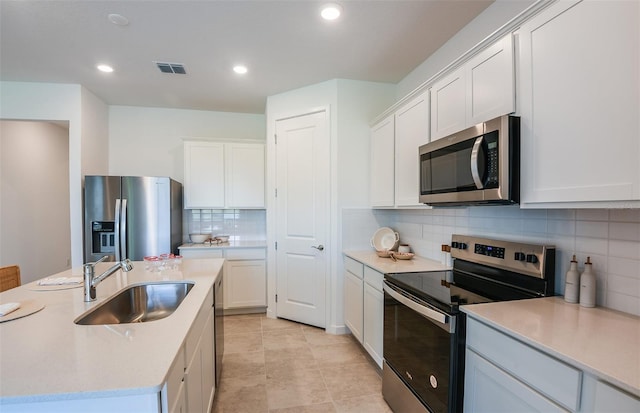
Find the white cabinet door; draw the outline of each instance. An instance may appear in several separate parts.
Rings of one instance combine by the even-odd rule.
[[[429,142],[429,99],[427,91],[397,111],[395,115],[395,206],[415,206],[420,205],[419,200],[419,146]]]
[[[465,75],[467,79],[466,101],[467,105],[467,127],[507,114],[515,112],[515,93],[513,36],[509,34],[471,59],[465,65]]]
[[[640,399],[623,392],[612,386],[602,381],[597,381],[594,401],[593,412],[605,412],[607,411],[619,413],[635,413],[640,412]]]
[[[363,279],[358,277],[350,272],[345,270],[344,277],[345,323],[355,338],[361,343],[363,342]]]
[[[191,208],[204,208],[225,207],[225,190],[224,145],[221,143],[203,142],[194,141],[184,143],[184,207],[188,209]]]
[[[212,410],[215,392],[215,358],[214,335],[214,312],[212,307],[203,329],[201,341],[201,350],[202,354],[201,358],[202,366],[202,404],[205,408],[205,412],[211,412]]]
[[[464,411],[470,413],[480,413],[485,412],[489,413],[534,412],[568,412],[563,409],[512,376],[506,373],[474,352],[467,349],[465,364],[465,376]]]
[[[464,68],[460,68],[433,84],[431,88],[431,141],[441,138],[466,128],[466,80]]]
[[[375,288],[368,283],[364,283],[364,300],[363,307],[364,309],[363,346],[379,366],[382,368],[383,352],[383,329],[384,297],[383,292]]]
[[[519,31],[519,104],[522,120],[521,140],[522,156],[521,203],[536,207],[536,203],[567,203],[640,200],[640,124],[638,120],[640,109],[640,1],[563,1],[551,6],[524,24]]]
[[[266,306],[266,272],[264,260],[229,260],[225,262],[224,281],[224,308],[227,309]]]
[[[225,185],[226,197],[226,206],[229,208],[264,208],[265,204],[265,154],[264,145],[258,144],[249,144],[231,143],[226,145],[225,163],[226,167],[226,181]]]
[[[513,41],[512,35],[509,34],[474,56],[461,67],[435,83],[431,88],[431,141],[438,139],[499,116],[515,112],[515,80]]]
[[[392,207],[394,203],[394,136],[395,132],[394,127],[394,116],[391,115],[372,128],[371,137],[371,157],[370,180],[370,202],[372,207]]]
[[[191,360],[188,360],[188,365],[185,374],[186,403],[188,411],[191,413],[203,413],[204,411],[203,399],[202,362],[202,340],[200,339],[193,352]]]

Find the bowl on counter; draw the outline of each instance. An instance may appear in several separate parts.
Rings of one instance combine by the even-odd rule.
[[[222,243],[225,243],[229,241],[230,235],[224,234],[218,234],[213,238],[218,240]]]
[[[391,256],[395,259],[404,260],[409,260],[413,258],[415,254],[414,253],[406,252],[408,253],[400,252],[391,252]]]
[[[204,243],[208,238],[209,240],[210,236],[209,234],[190,234],[189,236],[192,243],[198,243],[196,244]]]

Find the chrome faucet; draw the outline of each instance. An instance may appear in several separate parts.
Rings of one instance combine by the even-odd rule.
[[[125,272],[130,272],[133,268],[133,264],[128,258],[118,262],[97,277],[95,275],[95,265],[103,261],[109,257],[105,256],[95,262],[91,263],[87,263],[83,265],[84,283],[84,302],[90,302],[96,300],[96,286],[105,279],[120,269]]]

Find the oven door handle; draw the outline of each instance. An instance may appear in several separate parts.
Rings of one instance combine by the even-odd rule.
[[[451,333],[454,332],[455,326],[450,321],[450,316],[439,311],[432,309],[414,301],[394,289],[385,283],[383,286],[383,290],[393,298],[404,305],[428,319],[437,324],[438,326]]]

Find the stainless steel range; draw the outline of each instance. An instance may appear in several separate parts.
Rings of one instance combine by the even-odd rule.
[[[465,318],[459,309],[461,305],[542,297],[553,295],[555,275],[555,247],[503,241],[460,235],[453,235],[451,245],[443,246],[443,250],[450,251],[453,258],[453,270],[447,271],[385,274],[384,289],[384,326],[383,397],[396,413],[421,412],[462,412],[464,372]]]

